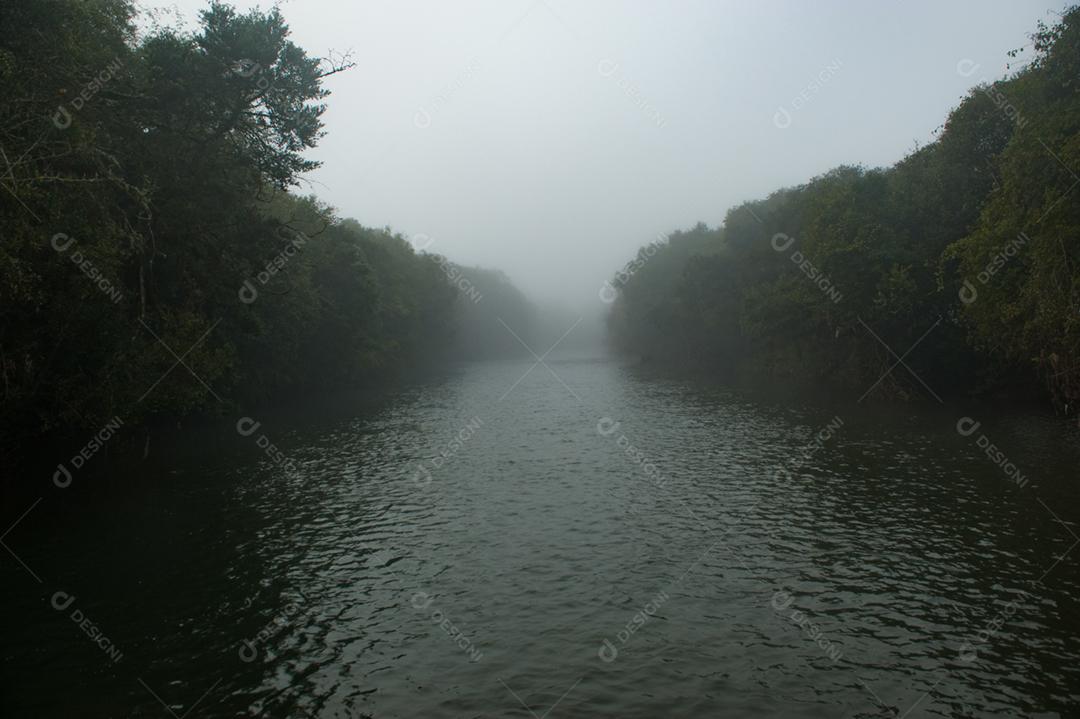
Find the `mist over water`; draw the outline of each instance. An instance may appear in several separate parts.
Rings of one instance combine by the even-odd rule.
[[[773,3],[516,0],[419,1],[255,0],[5,0],[0,6],[0,461],[0,614],[10,619],[0,660],[0,717],[533,717],[1041,717],[1080,717],[1080,242],[1080,7],[1035,2]]]

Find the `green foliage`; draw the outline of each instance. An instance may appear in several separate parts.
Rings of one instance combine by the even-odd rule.
[[[1080,206],[1071,193],[1080,189],[1080,12],[1074,7],[1052,28],[1041,26],[1033,37],[1036,57],[1013,77],[973,90],[948,117],[937,140],[884,171],[842,166],[805,184],[730,210],[723,226],[698,243],[671,242],[621,286],[609,321],[617,346],[642,356],[746,374],[818,380],[865,390],[897,360],[871,333],[878,335],[899,355],[920,342],[905,362],[938,391],[986,391],[1021,381],[1037,370],[1061,406],[1080,400]],[[893,373],[876,391],[901,396],[925,393],[909,374]],[[837,302],[821,284],[822,275],[843,296]],[[978,293],[974,302],[963,301],[972,285]]]
[[[977,296],[966,308],[976,343],[986,351],[1035,369],[1061,404],[1073,404],[1080,396],[1080,207],[1076,194],[1080,177],[1080,10],[1072,9],[1055,28],[1041,27],[1034,37],[1037,58],[1002,92],[1019,112],[1024,124],[998,158],[1000,181],[988,200],[973,231],[952,248],[949,256],[959,259],[959,273],[976,288]]]
[[[302,156],[322,136],[323,78],[350,66],[309,57],[288,39],[289,31],[278,10],[241,13],[217,1],[209,4],[195,33],[159,28],[139,39],[133,28],[134,6],[126,0],[8,0],[0,5],[0,215],[0,433],[9,441],[60,429],[96,429],[106,418],[120,414],[128,427],[214,412],[232,412],[240,405],[292,394],[365,384],[449,353],[458,293],[433,257],[417,255],[401,237],[338,218],[330,207],[285,192],[316,164]]]

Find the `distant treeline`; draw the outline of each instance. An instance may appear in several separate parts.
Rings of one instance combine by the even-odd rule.
[[[1073,412],[1080,395],[1080,13],[1074,6],[1052,27],[1040,24],[1029,46],[1010,53],[1017,67],[1006,80],[980,83],[949,116],[935,140],[886,170],[842,166],[808,182],[732,209],[718,230],[700,225],[643,248],[605,289],[616,296],[608,323],[616,347],[651,361],[749,378],[819,383],[862,393],[892,367],[893,371],[872,389],[876,397],[1017,392],[1042,385],[1060,408]],[[956,71],[977,81],[983,76],[975,63],[962,60]]]
[[[288,193],[315,164],[301,155],[321,138],[325,76],[349,68],[348,58],[314,59],[288,40],[288,29],[278,11],[241,13],[212,2],[193,33],[154,25],[140,32],[129,0],[5,0],[0,6],[0,389],[0,433],[9,449],[22,439],[59,430],[96,428],[118,416],[128,428],[205,413],[227,413],[242,405],[374,382],[399,371],[463,353],[461,332],[473,332],[479,294],[500,295],[512,320],[524,324],[528,305],[501,277],[457,267],[438,255],[418,252],[404,237],[341,218],[316,200]]]

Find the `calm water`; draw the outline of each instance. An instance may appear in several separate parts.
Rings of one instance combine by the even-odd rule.
[[[847,717],[1080,716],[1080,549],[1074,551],[1080,506],[1076,431],[1038,414],[1011,415],[971,406],[874,410],[848,404],[782,402],[652,377],[617,362],[566,358],[526,371],[531,363],[481,363],[345,413],[257,417],[259,430],[242,437],[230,423],[156,444],[146,465],[120,469],[99,454],[61,491],[49,476],[21,479],[39,491],[5,504],[3,529],[33,507],[2,539],[21,560],[0,552],[0,607],[6,620],[0,712],[3,716],[176,717]],[[1028,480],[1022,488],[978,446],[984,434]],[[264,434],[296,467],[291,472],[257,445]],[[955,428],[964,415],[983,423],[967,437]]]

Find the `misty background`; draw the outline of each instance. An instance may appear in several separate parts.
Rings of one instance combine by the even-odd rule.
[[[1080,202],[1080,3],[805,3],[303,0],[257,5],[251,0],[1,0],[0,7],[0,242],[0,460],[7,469],[0,521],[0,611],[15,620],[1,661],[0,716],[428,717],[491,716],[1076,717],[1080,682]]]
[[[597,296],[603,284],[643,246],[672,228],[719,224],[731,206],[807,180],[840,164],[889,165],[934,138],[936,128],[972,85],[1004,76],[1008,51],[1030,44],[1026,34],[1038,20],[1053,21],[1054,2],[864,3],[568,2],[549,0],[510,2],[349,2],[345,0],[291,0],[279,4],[292,30],[292,40],[314,54],[351,51],[356,68],[327,78],[326,136],[308,156],[323,163],[302,188],[370,227],[387,226],[417,240],[417,248],[445,255],[457,263],[501,269],[532,301],[567,318],[586,317],[576,335],[596,328],[606,306]],[[193,26],[203,0],[145,4],[163,21]],[[270,4],[239,0],[241,10]]]

